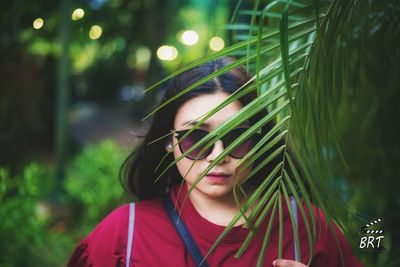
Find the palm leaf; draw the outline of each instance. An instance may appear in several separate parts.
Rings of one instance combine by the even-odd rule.
[[[158,179],[170,168],[194,149],[204,145],[206,150],[230,131],[262,110],[268,110],[268,115],[253,125],[219,155],[200,176],[189,190],[189,194],[200,180],[222,159],[243,141],[256,134],[265,125],[272,120],[276,121],[276,125],[262,137],[246,157],[242,159],[242,171],[255,162],[268,150],[275,148],[267,157],[251,170],[244,183],[253,178],[254,174],[273,159],[279,158],[279,162],[271,173],[266,173],[262,184],[248,195],[242,184],[235,184],[234,195],[240,210],[213,245],[205,257],[209,256],[241,218],[245,218],[246,224],[251,230],[235,256],[239,257],[244,253],[263,221],[267,220],[267,226],[258,260],[257,266],[262,266],[265,259],[265,251],[268,247],[274,219],[278,216],[278,256],[282,256],[283,230],[283,204],[287,205],[297,250],[301,251],[298,231],[290,200],[293,196],[306,229],[310,256],[308,263],[312,260],[316,239],[321,230],[319,215],[314,206],[321,208],[325,215],[330,229],[338,242],[332,221],[337,219],[339,198],[328,192],[330,176],[327,155],[333,148],[341,155],[334,125],[338,108],[343,92],[336,92],[331,84],[341,88],[345,86],[327,82],[317,78],[324,57],[335,34],[349,22],[340,20],[343,16],[348,19],[356,6],[355,1],[305,1],[290,1],[280,0],[270,2],[263,7],[259,1],[255,1],[253,10],[237,10],[236,16],[251,16],[249,24],[231,24],[226,28],[238,31],[247,30],[248,34],[239,33],[234,39],[241,41],[228,47],[221,51],[201,59],[174,73],[147,90],[152,89],[176,75],[188,69],[222,56],[233,55],[240,55],[236,62],[214,73],[190,86],[153,112],[157,112],[170,103],[204,82],[214,78],[240,65],[245,65],[253,75],[250,82],[214,109],[201,117],[195,128],[225,106],[246,94],[254,91],[258,92],[258,98],[246,106],[231,119],[211,132],[185,153],[167,166]],[[350,74],[334,69],[335,75],[346,77]],[[269,24],[265,26],[265,17],[269,18]],[[245,201],[240,203],[241,195],[245,197]],[[245,216],[250,209],[250,215]]]

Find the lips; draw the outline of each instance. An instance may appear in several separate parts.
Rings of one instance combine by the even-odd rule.
[[[208,173],[207,176],[218,177],[228,177],[232,175],[230,175],[225,173],[219,172],[210,172],[212,173]]]
[[[228,183],[231,179],[231,175],[221,172],[211,172],[207,174],[206,178],[209,183],[213,185],[224,185]]]

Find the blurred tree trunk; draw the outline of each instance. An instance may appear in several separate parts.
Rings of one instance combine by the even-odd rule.
[[[149,48],[152,54],[151,55],[150,63],[144,80],[146,88],[147,87],[151,86],[165,76],[163,69],[157,57],[156,52],[159,47],[167,42],[167,38],[170,33],[170,25],[173,24],[179,10],[179,7],[188,3],[188,0],[176,0],[162,1],[151,0],[142,2],[139,8],[136,12],[137,17],[132,25],[132,31],[140,31],[143,36],[140,41],[144,42],[143,44]],[[144,109],[147,109],[143,112],[146,114],[152,110],[156,102],[155,100],[160,90],[151,90],[145,97],[145,99],[138,104]]]
[[[65,175],[65,165],[68,143],[68,122],[69,90],[70,86],[69,85],[70,65],[69,54],[70,19],[69,17],[70,13],[70,5],[69,0],[62,0],[60,12],[61,14],[60,34],[61,56],[59,61],[58,72],[57,101],[56,132],[56,168],[55,172],[56,184],[56,192],[61,190],[62,186],[62,181]]]

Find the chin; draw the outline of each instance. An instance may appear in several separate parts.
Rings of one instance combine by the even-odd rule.
[[[205,195],[211,198],[221,198],[229,196],[233,195],[232,194],[232,187],[228,186],[212,185],[208,185],[207,188],[201,188],[200,191]]]

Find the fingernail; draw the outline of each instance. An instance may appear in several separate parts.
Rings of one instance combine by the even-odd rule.
[[[277,260],[274,260],[272,263],[274,267],[275,265]]]

